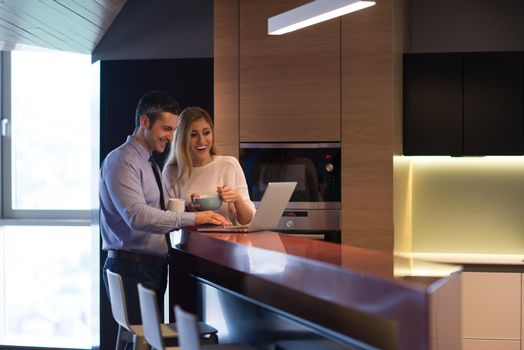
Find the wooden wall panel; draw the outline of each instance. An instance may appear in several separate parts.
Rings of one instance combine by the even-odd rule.
[[[342,17],[342,92],[342,185],[342,240],[345,244],[393,251],[394,234],[393,229],[393,165],[394,139],[394,68],[393,45],[393,0],[382,0],[373,7]]]
[[[215,140],[219,153],[225,155],[231,155],[238,158],[239,148],[239,97],[238,80],[239,76],[238,55],[238,27],[239,13],[238,0],[214,0],[214,106]]]
[[[223,153],[238,155],[238,141],[342,141],[342,243],[392,251],[394,241],[393,218],[393,153],[401,154],[401,63],[403,28],[404,0],[382,0],[373,7],[282,36],[267,36],[267,18],[305,3],[305,0],[277,0],[250,1],[215,0],[215,112],[217,142]]]
[[[403,154],[403,56],[409,46],[408,0],[394,0],[393,5],[393,43],[394,111],[394,155],[398,156]],[[411,251],[412,247],[412,221],[411,190],[410,163],[402,157],[397,157],[394,159],[393,182],[394,248],[394,252],[404,252]]]
[[[256,1],[250,0],[240,0],[240,122],[240,141],[340,141],[340,19],[336,19],[281,36],[268,36],[267,31],[267,18],[299,6],[307,2],[303,0]]]

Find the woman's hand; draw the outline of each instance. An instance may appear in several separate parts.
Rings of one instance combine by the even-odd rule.
[[[195,204],[193,200],[200,197],[200,194],[196,193],[192,193],[190,197],[191,197],[191,201],[190,206],[191,211],[199,211],[197,210],[201,207],[200,206],[199,204]]]
[[[238,201],[240,199],[242,199],[239,193],[234,189],[228,186],[224,186],[220,187],[217,187],[217,192],[224,202],[229,203],[234,203]]]
[[[217,187],[217,192],[223,201],[234,206],[236,214],[236,219],[239,223],[243,225],[248,224],[251,220],[254,212],[252,208],[243,198],[239,192],[235,189],[228,186]]]

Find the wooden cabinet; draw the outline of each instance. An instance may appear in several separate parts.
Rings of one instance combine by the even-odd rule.
[[[393,204],[393,155],[396,149],[397,125],[401,124],[401,102],[400,98],[401,80],[400,72],[401,60],[400,45],[395,41],[402,36],[398,17],[402,14],[401,1],[381,0],[374,6],[342,17],[341,44],[342,48],[341,59],[342,74],[341,90],[342,198],[342,243],[356,246],[384,250],[392,250],[394,245]]]
[[[215,133],[215,142],[219,153],[224,155],[239,156],[239,99],[238,82],[239,78],[238,65],[238,37],[239,33],[238,20],[238,0],[218,0],[213,2],[214,10],[214,103],[215,113],[214,117]]]
[[[340,141],[340,19],[336,19],[285,35],[275,36],[267,34],[267,19],[273,16],[304,4],[302,0],[262,1],[240,0],[239,5],[239,128],[240,142],[267,141]]]
[[[519,341],[495,340],[479,340],[465,339],[462,343],[462,350],[521,350],[520,343]]]
[[[498,52],[494,53],[463,53],[410,54],[404,55],[404,155],[517,155],[524,154],[524,113],[523,109],[524,93],[524,54],[517,52]]]
[[[522,273],[509,273],[465,272],[462,277],[462,339],[463,349],[468,350],[501,349],[520,349],[521,340],[522,284]]]

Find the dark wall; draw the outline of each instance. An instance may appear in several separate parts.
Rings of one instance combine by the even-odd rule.
[[[128,135],[134,131],[134,118],[136,106],[140,97],[148,91],[160,89],[170,93],[180,104],[182,108],[190,106],[200,106],[213,114],[213,58],[196,58],[188,59],[137,60],[105,61],[100,62],[100,157],[102,161],[109,152],[123,143]],[[102,280],[100,275],[100,349],[114,349],[117,329],[116,324],[112,317],[110,306]],[[100,267],[104,264],[106,252],[100,251]],[[160,165],[164,159],[165,155],[156,158]]]
[[[134,116],[137,103],[142,95],[152,90],[164,90],[172,95],[180,104],[182,108],[190,106],[200,106],[213,114],[213,58],[196,58],[192,59],[133,60],[113,61],[103,61],[100,66],[101,76],[100,99],[100,138],[101,159],[104,159],[108,152],[123,143],[127,135],[132,134],[134,127]]]
[[[412,53],[435,52],[516,51],[524,51],[524,0],[502,0],[498,1],[488,0],[409,0],[410,37],[407,41],[411,44],[406,51]]]
[[[213,57],[213,0],[127,0],[121,11],[115,19],[106,33],[93,52],[92,57],[93,61],[102,60],[136,59],[191,58]]]

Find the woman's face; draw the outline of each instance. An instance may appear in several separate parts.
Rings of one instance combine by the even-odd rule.
[[[210,154],[210,149],[213,143],[213,136],[211,126],[205,119],[201,118],[194,121],[191,125],[191,129],[189,141],[190,151],[194,166],[201,166],[206,164],[212,161],[212,158]]]

